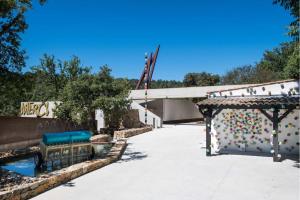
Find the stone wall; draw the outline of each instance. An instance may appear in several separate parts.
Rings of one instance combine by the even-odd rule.
[[[114,140],[118,140],[130,137],[141,134],[147,132],[152,131],[153,128],[150,126],[146,126],[146,127],[130,129],[126,130],[116,131],[114,133]]]
[[[48,190],[70,181],[71,180],[90,172],[103,167],[116,161],[120,159],[126,147],[126,141],[120,140],[114,145],[109,153],[106,158],[93,160],[88,161],[76,164],[66,168],[41,176],[31,183],[23,185],[17,185],[13,188],[8,189],[10,190],[0,192],[0,200],[10,200],[17,199],[19,200],[28,199],[38,195]]]
[[[100,135],[95,135],[90,138],[91,143],[95,143],[100,142],[100,143],[102,142],[104,143],[111,142],[112,139],[110,135],[106,134],[98,134]]]

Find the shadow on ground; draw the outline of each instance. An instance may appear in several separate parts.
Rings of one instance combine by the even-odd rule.
[[[283,156],[280,160],[280,162],[281,162],[285,160],[290,160],[294,161],[293,167],[300,168],[300,159],[299,155],[287,155]]]
[[[210,156],[219,156],[234,155],[251,156],[268,157],[272,157],[274,156],[270,153],[256,152],[244,152],[230,151],[226,150],[228,151],[223,151],[218,153],[214,153]],[[280,159],[279,158],[279,162],[284,162],[282,161],[289,160],[294,161],[293,167],[300,168],[300,159],[299,155],[282,155]],[[205,149],[205,147],[200,147],[203,149]]]
[[[136,151],[130,147],[133,144],[129,143],[127,144],[127,148],[122,157],[118,162],[119,163],[132,161],[137,160],[141,160],[147,157],[147,154],[143,153],[145,152]]]
[[[64,184],[63,185],[63,186],[70,187],[75,187],[75,183],[73,182],[68,182]]]

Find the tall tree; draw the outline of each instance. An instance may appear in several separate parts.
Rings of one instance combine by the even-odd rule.
[[[234,68],[226,73],[222,78],[222,81],[221,79],[222,84],[240,84],[257,83],[268,82],[272,81],[277,80],[279,79],[278,74],[266,68],[263,68],[257,65],[254,66],[250,65],[247,65],[243,66]]]
[[[291,22],[289,27],[289,31],[288,34],[293,37],[294,40],[299,41],[299,20],[300,22],[299,13],[299,0],[273,0],[274,5],[275,4],[279,4],[287,10],[289,10],[290,14],[294,17],[294,21]]]
[[[81,65],[81,61],[80,60],[77,56],[73,56],[69,61],[63,61],[65,62],[59,61],[58,60],[59,68],[61,71],[62,77],[64,81],[64,82],[69,81],[73,81],[77,79],[82,75],[84,74],[88,74],[90,71],[91,67],[85,67]]]
[[[293,16],[294,20],[290,23],[289,28],[288,34],[292,37],[293,41],[291,43],[292,50],[286,60],[286,64],[284,67],[283,73],[282,73],[285,78],[292,78],[299,79],[300,77],[300,71],[299,66],[300,68],[300,61],[299,63],[300,58],[299,49],[299,26],[300,20],[299,13],[300,15],[299,8],[299,0],[273,0],[274,5],[275,4],[279,4],[280,5],[290,12],[290,15]]]
[[[62,89],[64,83],[62,81],[62,77],[60,74],[61,71],[60,66],[53,56],[50,56],[46,54],[42,57],[40,61],[40,65],[32,67],[32,70],[36,77],[35,84],[35,86],[32,92],[32,100],[35,101],[40,101],[55,100],[58,98],[60,90]]]
[[[107,125],[111,128],[119,128],[121,117],[127,109],[129,101],[128,99],[129,85],[127,80],[115,79],[110,75],[111,70],[107,66],[103,66],[98,74],[94,75],[89,73],[82,74],[77,78],[73,80],[69,80],[64,87],[59,96],[59,100],[62,102],[56,111],[56,115],[60,118],[73,121],[79,124],[87,124],[91,130],[95,129],[94,123],[95,117],[95,109],[102,109],[105,115]]]
[[[24,14],[28,10],[32,8],[32,0],[1,0],[0,3],[0,63],[0,69],[6,69],[12,71],[20,71],[25,64],[24,60],[25,58],[25,50],[20,49],[21,41],[21,34],[26,30],[28,26],[25,20]],[[46,0],[39,0],[42,5]]]
[[[185,75],[183,82],[184,86],[188,87],[193,86],[211,86],[219,84],[220,80],[220,76],[218,75],[213,74],[204,72],[200,72],[202,73],[189,73]]]
[[[273,74],[278,74],[273,78],[278,79],[290,78],[292,77],[288,77],[283,73],[285,68],[287,65],[289,59],[292,55],[295,50],[296,43],[294,42],[290,42],[288,43],[283,43],[278,47],[277,47],[272,50],[266,50],[264,53],[262,60],[258,63],[257,64],[258,69],[266,70]]]
[[[284,69],[284,76],[287,78],[291,78],[298,79],[300,78],[299,71],[300,64],[299,45],[295,45],[297,46],[295,47],[293,53],[289,56],[286,67]]]
[[[237,67],[227,72],[222,78],[222,83],[225,84],[235,84],[250,83],[254,82],[255,73],[255,69],[253,66],[249,65],[244,65],[246,66]]]
[[[85,74],[89,74],[91,68],[81,66],[80,58],[74,56],[68,61],[64,61],[56,60],[54,56],[50,56],[46,54],[44,54],[40,61],[40,65],[32,67],[32,71],[35,77],[35,83],[32,91],[32,95],[31,99],[34,101],[38,101],[57,100],[59,97],[61,91],[67,83],[69,81],[74,81],[78,79],[81,75]]]

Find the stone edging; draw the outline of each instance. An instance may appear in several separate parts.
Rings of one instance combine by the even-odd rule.
[[[21,186],[17,186],[9,191],[0,192],[0,200],[9,200],[18,199],[22,200],[31,198],[40,194],[48,190],[70,181],[71,180],[90,172],[103,167],[119,160],[126,148],[126,140],[118,140],[115,144],[111,149],[108,155],[104,159],[100,159],[92,160],[76,164],[71,166],[42,176],[32,183],[29,183]]]
[[[126,130],[116,131],[114,133],[114,140],[118,140],[130,137],[141,134],[147,132],[152,131],[153,128],[151,126],[148,126],[140,128],[135,128]]]

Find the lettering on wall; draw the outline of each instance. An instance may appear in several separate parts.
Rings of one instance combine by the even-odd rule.
[[[20,113],[21,117],[33,117],[50,118],[54,118],[53,111],[53,110],[59,102],[55,102],[52,101],[48,102],[21,102],[21,106]]]

